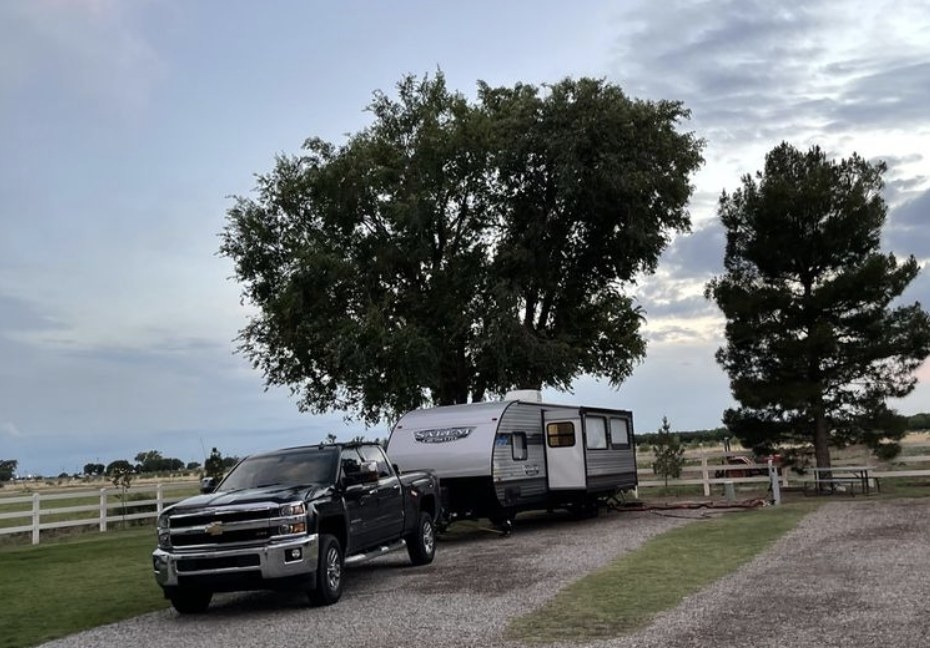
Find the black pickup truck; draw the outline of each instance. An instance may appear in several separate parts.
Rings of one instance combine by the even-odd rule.
[[[306,591],[314,603],[325,605],[335,603],[342,594],[344,565],[359,562],[405,546],[414,565],[431,563],[435,550],[434,528],[439,512],[439,479],[429,470],[398,475],[379,445],[371,442],[296,447],[250,456],[238,463],[218,485],[205,478],[201,494],[184,500],[164,510],[157,520],[157,548],[152,555],[155,579],[179,614],[205,612],[214,592],[265,589],[294,589]]]

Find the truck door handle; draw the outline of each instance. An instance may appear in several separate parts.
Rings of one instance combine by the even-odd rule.
[[[397,491],[401,490],[400,489],[400,485],[399,484],[395,484],[392,488],[392,490]]]

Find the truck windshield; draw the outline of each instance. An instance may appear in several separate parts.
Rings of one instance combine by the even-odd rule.
[[[315,483],[334,483],[336,478],[337,459],[339,455],[337,448],[311,448],[305,450],[297,449],[284,452],[261,455],[246,458],[229,473],[217,488],[218,491],[230,491],[276,485],[301,485]]]

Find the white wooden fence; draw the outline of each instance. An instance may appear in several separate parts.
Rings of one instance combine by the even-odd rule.
[[[157,517],[166,506],[190,495],[198,487],[198,482],[171,482],[146,485],[133,485],[131,489],[107,488],[80,491],[44,493],[38,492],[26,496],[0,497],[0,520],[27,518],[29,523],[15,526],[0,526],[0,535],[31,533],[32,544],[39,544],[41,531],[81,526],[97,526],[101,532],[107,531],[109,527],[117,523]],[[45,508],[42,503],[76,499],[96,499],[94,503],[54,508]],[[86,514],[77,518],[43,522],[43,518],[81,513]],[[151,493],[153,497],[146,499],[128,499],[139,493]],[[154,505],[155,509],[139,511],[140,507],[150,507]],[[184,491],[183,495],[169,494],[173,491]]]
[[[700,456],[700,465],[683,466],[682,477],[668,480],[668,486],[687,485],[702,485],[704,496],[710,496],[712,486],[731,482],[735,484],[758,483],[762,484],[770,481],[768,474],[749,477],[733,477],[728,473],[763,470],[768,471],[768,464],[722,464],[724,454],[710,452]],[[879,470],[869,469],[868,479],[930,477],[930,470]],[[655,474],[651,469],[643,466],[648,462],[643,461],[638,470],[638,488],[665,487],[665,480]],[[804,477],[785,469],[778,469],[780,487],[789,487],[789,480],[802,481]],[[930,462],[930,455],[896,458],[895,463],[921,463]],[[718,471],[723,473],[723,477],[714,477]],[[843,466],[835,466],[839,470]]]
[[[199,482],[169,482],[148,485],[144,484],[134,485],[124,493],[118,488],[65,492],[43,493],[39,492],[23,496],[0,496],[0,520],[25,519],[29,522],[15,526],[0,526],[0,535],[31,533],[32,544],[40,544],[41,531],[81,526],[97,526],[102,533],[116,523],[157,517],[165,506],[178,501],[197,489]],[[749,477],[733,477],[728,474],[733,471],[768,470],[768,464],[721,464],[723,455],[719,453],[706,453],[700,457],[700,465],[683,467],[681,479],[669,479],[668,485],[702,485],[705,497],[710,495],[712,486],[731,482],[735,484],[757,483],[764,484],[770,481],[767,474]],[[897,470],[883,471],[869,470],[869,477],[878,479],[897,478],[930,477],[930,470]],[[664,479],[660,479],[648,468],[639,468],[639,488],[661,487],[665,485]],[[94,499],[94,503],[54,508],[43,508],[43,503],[76,499]],[[918,463],[930,461],[929,456],[906,457],[895,460],[902,463]],[[50,516],[95,513],[72,519],[48,521]],[[779,474],[780,486],[789,486],[789,470],[780,470]],[[153,493],[150,499],[127,499],[139,493]],[[130,511],[155,505],[155,511]],[[169,494],[173,491],[184,491],[183,495]],[[724,474],[721,478],[714,475],[719,471]]]
[[[671,478],[667,481],[669,486],[685,485],[701,485],[705,496],[710,496],[712,486],[731,482],[735,484],[756,483],[767,484],[771,481],[768,472],[768,464],[722,464],[724,455],[720,453],[707,453],[700,456],[700,466],[689,465],[683,466],[680,478]],[[656,474],[650,469],[641,466],[638,471],[638,488],[665,487],[665,480]],[[731,476],[729,472],[745,472],[747,471],[765,471],[762,475],[747,477],[739,477]],[[779,474],[782,486],[788,486],[788,471],[780,470]],[[719,471],[723,473],[722,478],[714,475]]]

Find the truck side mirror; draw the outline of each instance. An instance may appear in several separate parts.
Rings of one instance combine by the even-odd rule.
[[[364,461],[361,466],[361,475],[364,482],[376,482],[379,478],[379,473],[377,461]]]
[[[348,486],[379,481],[379,476],[377,467],[377,463],[373,461],[358,463],[354,462],[344,463],[344,484]]]
[[[206,477],[201,480],[200,487],[200,492],[203,494],[208,494],[214,492],[216,488],[217,483],[216,478],[211,476],[212,477]]]

